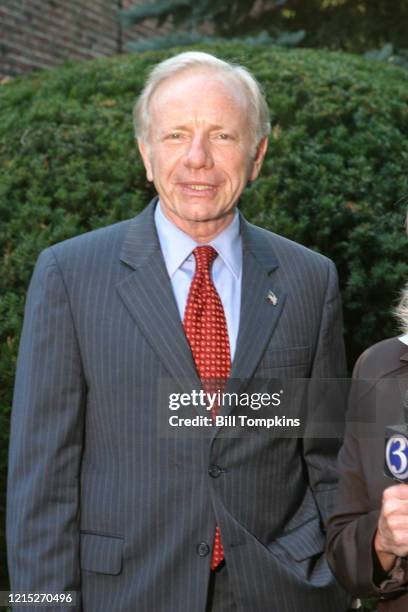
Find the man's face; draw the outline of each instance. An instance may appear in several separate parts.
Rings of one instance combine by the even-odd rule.
[[[151,101],[149,138],[147,143],[139,141],[139,147],[146,169],[148,180],[153,181],[159,195],[164,214],[178,227],[198,240],[208,240],[220,232],[232,220],[234,207],[248,180],[254,180],[259,172],[266,149],[266,137],[260,144],[254,157],[248,118],[248,106],[241,88],[233,79],[207,69],[187,70],[163,82],[156,91]]]

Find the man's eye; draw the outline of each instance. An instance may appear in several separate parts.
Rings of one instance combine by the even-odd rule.
[[[218,134],[218,139],[223,140],[229,140],[231,138],[229,134],[225,133],[222,133]]]
[[[181,138],[181,134],[178,132],[174,132],[170,134],[169,138],[172,140],[177,140]]]

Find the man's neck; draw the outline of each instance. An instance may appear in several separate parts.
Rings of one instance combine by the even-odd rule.
[[[164,207],[160,206],[162,212],[165,217],[179,229],[191,237],[197,244],[207,244],[210,242],[230,225],[234,218],[235,208],[230,211],[225,215],[217,219],[205,221],[197,221],[182,219],[175,215],[169,215]]]

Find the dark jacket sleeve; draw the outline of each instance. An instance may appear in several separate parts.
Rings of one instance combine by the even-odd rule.
[[[407,592],[408,576],[403,564],[398,563],[396,570],[379,583],[375,581],[377,563],[373,544],[380,513],[380,508],[373,508],[372,497],[369,487],[375,487],[376,474],[366,474],[361,454],[366,443],[364,437],[358,436],[358,424],[375,406],[374,394],[362,393],[365,378],[369,379],[369,373],[364,371],[364,353],[357,362],[353,375],[354,382],[350,396],[350,403],[345,440],[338,457],[339,485],[335,501],[335,508],[328,524],[327,551],[328,560],[334,574],[341,584],[354,595],[360,597],[375,597],[382,599],[394,597]],[[376,450],[383,452],[380,438]],[[373,446],[368,450],[372,452]],[[362,384],[358,384],[361,378]]]
[[[47,248],[39,258],[31,282],[28,294],[18,360],[12,415],[9,460],[7,508],[7,538],[9,571],[12,591],[43,592],[80,591],[79,548],[79,474],[82,446],[85,387],[76,335],[65,285],[52,250]],[[33,606],[23,606],[25,611],[31,610]]]

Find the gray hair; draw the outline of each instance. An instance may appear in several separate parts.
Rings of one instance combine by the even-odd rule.
[[[236,79],[244,92],[249,105],[250,129],[254,150],[257,147],[262,138],[268,135],[270,131],[269,110],[260,85],[247,69],[241,66],[224,61],[208,53],[192,51],[194,52],[184,52],[161,62],[153,68],[141,93],[134,107],[133,115],[135,136],[143,141],[148,142],[149,123],[150,119],[149,112],[152,96],[162,82],[186,70],[196,68],[208,68]]]
[[[394,312],[400,324],[403,333],[408,334],[408,283],[403,290],[400,299],[399,303],[396,308]],[[406,229],[408,235],[408,209],[407,212],[405,222]]]
[[[403,290],[401,296],[401,298],[397,307],[394,312],[400,324],[403,333],[408,334],[408,283]]]

